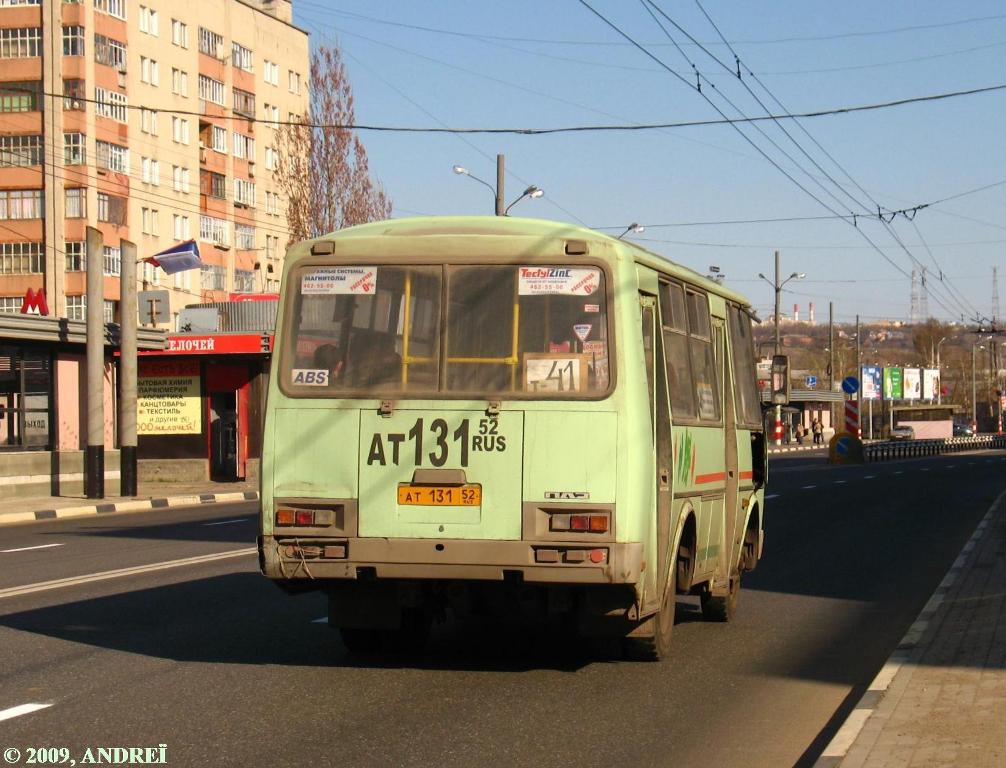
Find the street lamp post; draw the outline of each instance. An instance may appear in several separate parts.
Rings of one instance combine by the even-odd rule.
[[[940,383],[937,387],[936,397],[937,399],[937,404],[941,404],[942,392],[942,377],[941,366],[940,349],[943,343],[951,337],[944,337],[939,340],[936,346],[935,362],[939,377]]]
[[[773,283],[763,273],[757,275],[773,287],[775,297],[774,304],[774,355],[780,354],[780,329],[779,322],[781,293],[784,285],[794,279],[803,279],[806,275],[802,273],[793,272],[786,280],[780,280],[780,259],[779,252],[775,250],[775,278]],[[781,405],[775,405],[775,421],[777,425],[781,424]]]
[[[503,207],[505,203],[504,194],[504,155],[497,154],[497,177],[495,189],[490,183],[472,174],[465,166],[453,165],[454,174],[464,175],[487,187],[494,194],[495,215],[500,216],[508,215],[509,210],[520,201],[528,197],[533,198],[541,198],[544,194],[544,190],[534,185],[527,187],[522,194],[507,206]]]
[[[544,195],[544,190],[534,185],[531,185],[525,189],[523,193],[506,207],[503,214],[504,216],[508,216],[511,208],[524,199],[527,198],[537,199]]]
[[[984,345],[980,345],[980,340],[973,343],[971,352],[972,370],[972,426],[976,433],[977,431],[976,404],[976,349],[985,349]]]

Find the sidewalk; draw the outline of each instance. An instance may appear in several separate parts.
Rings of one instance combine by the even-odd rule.
[[[908,633],[816,764],[815,768],[916,768],[943,766],[990,768],[1006,765],[1006,492],[997,499]]]
[[[137,497],[119,497],[119,481],[116,479],[105,483],[106,498],[100,499],[88,499],[82,495],[44,496],[0,499],[0,525],[95,514],[225,502],[234,502],[258,499],[258,481],[188,483],[156,481],[139,483]]]

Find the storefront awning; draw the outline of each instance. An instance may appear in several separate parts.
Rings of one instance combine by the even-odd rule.
[[[72,320],[43,316],[0,313],[0,340],[11,340],[50,343],[86,344],[86,322],[82,320]],[[167,345],[167,335],[165,331],[140,327],[137,333],[137,346],[139,350],[164,350]],[[106,323],[104,327],[105,346],[119,347],[119,325],[114,323]]]

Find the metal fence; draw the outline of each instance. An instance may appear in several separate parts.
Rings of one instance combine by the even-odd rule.
[[[1006,436],[994,435],[980,435],[980,436],[945,439],[891,440],[866,443],[863,447],[866,460],[871,462],[895,459],[947,454],[964,451],[1006,447]]]

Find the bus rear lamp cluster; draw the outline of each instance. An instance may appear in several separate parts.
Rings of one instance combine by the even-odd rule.
[[[600,564],[607,562],[608,549],[603,548],[589,549],[585,548],[535,548],[535,562],[540,563],[562,563],[581,564],[585,563]]]
[[[609,528],[609,518],[607,514],[551,514],[550,519],[550,531],[569,532],[606,533]]]
[[[330,509],[304,509],[285,507],[279,507],[276,512],[276,526],[325,527],[333,525],[335,521],[335,511]]]

